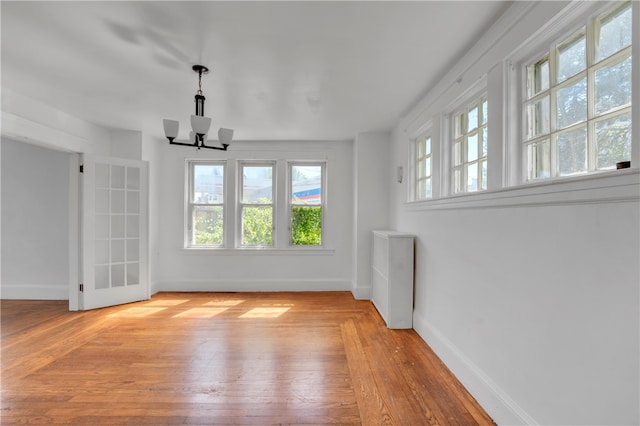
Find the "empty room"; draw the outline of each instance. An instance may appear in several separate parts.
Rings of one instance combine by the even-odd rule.
[[[0,323],[1,329],[0,424],[112,424],[597,425],[640,425],[640,1],[585,1],[0,1],[1,189]]]

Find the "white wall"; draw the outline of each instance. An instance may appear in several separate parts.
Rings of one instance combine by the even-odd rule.
[[[354,163],[353,167],[354,197],[354,227],[353,231],[354,245],[353,285],[352,292],[357,299],[371,299],[371,250],[372,246],[371,231],[375,229],[387,229],[389,221],[389,201],[389,146],[390,134],[383,132],[359,133],[354,142]]]
[[[352,142],[278,142],[270,141],[244,142],[240,141],[233,144],[229,151],[223,152],[203,150],[197,151],[190,148],[165,145],[160,150],[158,192],[159,204],[158,211],[151,213],[159,216],[158,258],[156,272],[156,291],[168,290],[173,291],[234,291],[253,290],[257,291],[350,290],[352,279],[353,180],[352,167]],[[324,228],[323,249],[299,250],[188,250],[183,248],[184,235],[185,161],[189,159],[202,159],[207,158],[225,159],[231,163],[238,159],[327,160],[327,209]]]
[[[391,186],[391,221],[393,228],[416,235],[415,308],[413,326],[499,424],[639,424],[640,402],[640,325],[639,299],[640,295],[640,175],[637,168],[594,177],[568,179],[558,184],[542,184],[500,189],[503,183],[513,182],[513,176],[501,175],[501,179],[490,181],[493,191],[420,203],[406,203],[406,186]],[[428,120],[441,123],[441,113],[487,72],[490,104],[503,102],[502,61],[566,5],[557,2],[518,3],[478,42],[477,51],[464,57],[432,92],[399,123],[392,136],[391,165],[406,164],[410,133]],[[488,154],[510,158],[512,142],[503,131],[503,116],[490,115],[490,138],[498,138],[498,148]],[[523,18],[517,15],[516,10],[527,10]],[[435,144],[443,133],[435,133]]]
[[[68,298],[70,274],[69,207],[69,176],[72,154],[52,150],[33,145],[2,138],[2,166],[1,170],[2,178],[2,272],[0,290],[2,299],[55,299],[64,300]]]

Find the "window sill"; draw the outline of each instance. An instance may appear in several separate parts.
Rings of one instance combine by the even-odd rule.
[[[331,248],[304,247],[288,248],[284,249],[276,248],[214,248],[213,247],[201,248],[192,247],[186,248],[182,247],[178,249],[182,255],[193,256],[228,255],[229,256],[327,256],[335,254],[335,249]]]
[[[536,181],[512,187],[469,194],[454,195],[437,199],[416,201],[405,203],[406,209],[411,211],[426,210],[439,210],[473,208],[497,208],[531,206],[559,205],[640,201],[640,169],[635,168],[631,169],[616,170],[544,181]]]

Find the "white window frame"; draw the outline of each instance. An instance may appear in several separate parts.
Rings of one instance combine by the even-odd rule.
[[[455,195],[468,194],[486,191],[488,188],[488,175],[482,180],[482,163],[484,163],[488,173],[489,166],[488,164],[489,158],[488,154],[489,140],[486,141],[487,151],[483,156],[482,149],[483,134],[482,130],[486,129],[488,135],[489,123],[488,119],[483,124],[482,106],[485,101],[488,109],[488,99],[487,88],[485,87],[480,91],[476,91],[474,95],[466,98],[464,102],[460,102],[448,115],[449,119],[450,147],[449,148],[450,194]],[[456,135],[456,129],[457,117],[462,114],[468,119],[468,112],[476,106],[478,109],[478,119],[479,125],[469,131],[465,130],[461,135]],[[456,186],[456,171],[459,169],[461,173],[460,181],[467,181],[467,166],[474,163],[478,165],[478,185],[475,190],[469,191],[466,184],[460,190]],[[478,151],[476,160],[467,161],[467,155],[466,144],[462,143],[469,137],[469,136],[478,135]],[[462,146],[460,154],[461,162],[456,165],[456,144],[459,142]]]
[[[324,247],[326,238],[326,208],[327,168],[327,161],[321,161],[291,160],[287,162],[287,187],[286,191],[287,195],[287,212],[288,234],[288,246],[297,249],[304,249]],[[321,207],[321,244],[317,245],[293,245],[292,213],[293,207],[298,206],[310,206],[307,204],[297,204],[292,202],[293,188],[293,166],[321,166],[321,201],[319,206]]]
[[[187,188],[185,200],[185,216],[184,243],[186,248],[221,248],[226,246],[227,235],[227,162],[223,160],[187,160]],[[199,245],[195,243],[194,214],[195,208],[199,206],[222,206],[223,212],[223,240],[222,244],[216,245]],[[196,165],[202,165],[223,166],[223,198],[222,202],[216,203],[195,203],[193,199],[195,190],[195,175],[194,170]]]
[[[236,235],[237,247],[243,248],[271,248],[277,246],[277,224],[276,220],[278,215],[277,210],[277,198],[278,194],[277,181],[277,165],[275,160],[239,160],[237,168],[238,183],[237,188],[238,195],[237,196],[236,221]],[[263,245],[243,244],[243,212],[245,207],[271,207],[272,211],[272,231],[271,245]],[[244,172],[243,174],[244,167],[272,167],[271,185],[272,189],[272,198],[271,203],[244,203],[243,200]]]
[[[632,44],[603,59],[595,62],[595,28],[600,19],[622,6],[626,2],[607,2],[605,6],[597,3],[597,8],[588,4],[579,4],[565,16],[560,17],[551,30],[544,33],[551,34],[523,55],[511,59],[512,67],[512,87],[515,81],[519,86],[512,89],[518,96],[511,101],[518,104],[514,107],[519,110],[519,132],[512,133],[520,141],[517,150],[520,154],[519,173],[520,181],[525,184],[544,181],[553,181],[570,177],[610,172],[611,167],[598,169],[596,165],[596,151],[595,126],[597,122],[619,115],[629,113],[632,118],[632,128],[631,153],[632,167],[638,150],[638,137],[635,131],[639,127],[633,118],[638,107],[633,106],[637,98],[638,86],[632,83],[631,104],[602,113],[596,114],[594,96],[596,71],[622,62],[632,56],[632,78],[637,75],[638,60],[633,57],[633,51],[638,52],[637,41],[638,24],[633,24]],[[587,171],[563,175],[559,173],[557,149],[557,135],[583,126],[587,129]],[[587,119],[558,130],[556,123],[556,91],[574,83],[586,77],[587,85]],[[555,79],[557,56],[557,47],[570,39],[583,29],[585,33],[586,53],[586,64],[584,70],[559,82]],[[529,138],[527,126],[527,105],[548,95],[549,105],[549,132]],[[537,177],[530,175],[528,150],[533,144],[542,142],[549,139],[549,176]],[[546,56],[549,62],[550,83],[548,88],[533,95],[528,94],[528,66],[537,62]],[[638,15],[638,5],[631,2],[632,23]]]
[[[431,131],[431,125],[412,140],[410,160],[411,168],[411,182],[409,199],[416,202],[428,200],[434,198],[434,138]],[[419,192],[421,182],[426,182],[428,179],[431,183],[431,190],[429,195],[422,196]],[[429,162],[429,168],[430,173],[421,176],[421,162]],[[426,140],[430,141],[430,148],[428,153],[426,151]],[[423,144],[425,148],[421,150]],[[421,156],[421,152],[425,153]]]

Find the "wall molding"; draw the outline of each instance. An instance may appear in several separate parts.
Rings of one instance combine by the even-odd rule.
[[[0,287],[0,298],[7,300],[11,299],[26,300],[69,300],[69,284],[65,283],[61,285],[43,284],[9,284],[3,283]]]
[[[640,169],[626,169],[558,179],[532,183],[490,191],[470,193],[417,202],[408,202],[403,205],[407,211],[464,209],[529,207],[559,205],[625,202],[640,202]]]
[[[154,282],[154,291],[157,292],[294,292],[317,291],[351,291],[351,281],[340,279],[326,279],[320,280],[306,279],[223,279],[215,280],[166,281]]]
[[[457,347],[450,341],[434,326],[414,311],[413,324],[416,331],[420,336],[433,350],[436,354],[492,418],[497,424],[520,425],[539,425],[536,421],[497,385]]]
[[[360,300],[371,300],[372,288],[369,284],[369,286],[357,286],[354,284],[351,289],[351,291],[355,299]]]

